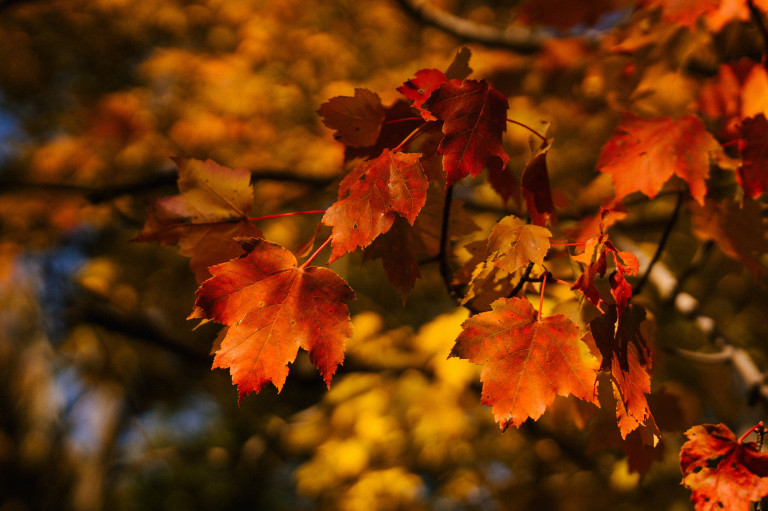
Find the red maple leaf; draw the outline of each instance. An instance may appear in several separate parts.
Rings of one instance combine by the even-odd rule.
[[[680,460],[683,477],[683,484],[693,492],[691,499],[697,511],[747,511],[751,509],[750,502],[758,501],[768,495],[768,453],[759,452],[753,443],[744,443],[738,440],[730,429],[724,425],[705,424],[692,427],[685,433],[689,440],[682,446]]]
[[[650,119],[642,119],[631,114],[626,114],[623,120],[617,127],[612,137],[603,148],[597,164],[600,171],[612,175],[617,200],[638,191],[653,199],[673,174],[688,182],[691,196],[702,205],[706,192],[706,183],[711,158],[724,158],[723,148],[706,129],[700,119],[692,114],[676,119],[665,117]]]
[[[527,164],[522,176],[521,182],[522,192],[532,224],[543,226],[557,213],[553,202],[546,160],[546,155],[550,146],[547,142],[542,144],[540,148]]]
[[[364,260],[368,261],[377,258],[381,259],[389,283],[399,291],[403,298],[403,303],[421,275],[416,254],[425,252],[424,245],[414,228],[404,218],[397,216],[394,221],[392,228],[385,233],[377,237],[364,251]]]
[[[341,96],[333,98],[320,106],[318,113],[322,118],[324,124],[331,129],[335,129],[334,138],[345,145],[353,147],[367,147],[372,146],[376,143],[383,123],[385,119],[385,110],[378,95],[366,89],[355,89],[355,97]]]
[[[174,161],[178,167],[178,179],[179,195],[155,199],[148,203],[148,214],[144,228],[134,241],[148,241],[178,246],[180,254],[191,258],[190,265],[200,283],[209,276],[208,267],[243,254],[243,250],[233,238],[245,236],[260,237],[262,232],[248,221],[253,201],[253,190],[250,183],[251,173],[246,169],[229,169],[209,160],[204,161],[176,157]]]
[[[589,323],[589,331],[584,338],[588,345],[593,341],[600,354],[601,361],[600,370],[609,373],[614,386],[617,403],[617,416],[622,439],[642,424],[653,421],[646,396],[651,390],[651,381],[649,373],[652,366],[652,357],[650,349],[641,331],[640,327],[646,317],[646,312],[641,306],[630,305],[617,317],[616,309],[611,308],[603,315],[596,318]]]
[[[447,80],[446,74],[436,69],[423,69],[416,72],[415,77],[407,81],[401,86],[396,89],[413,102],[412,106],[418,110],[423,118],[427,121],[434,121],[438,119],[430,112],[422,107],[424,103],[437,88]]]
[[[238,387],[240,399],[251,392],[257,392],[270,380],[280,391],[288,374],[287,365],[295,360],[299,347],[308,351],[312,362],[319,370],[328,387],[339,364],[343,363],[345,342],[351,335],[352,327],[346,302],[354,299],[354,293],[344,280],[330,269],[319,267],[299,267],[292,253],[280,246],[258,238],[251,238],[244,242],[249,251],[245,256],[210,268],[212,276],[199,287],[194,309],[189,318],[211,319],[229,327],[214,358],[213,368],[229,368],[233,381]]]
[[[484,365],[481,376],[483,382],[482,403],[492,406],[496,420],[504,430],[510,425],[518,426],[529,418],[538,419],[558,395],[566,396],[571,394],[588,402],[596,402],[595,381],[599,363],[589,352],[587,347],[578,337],[578,327],[562,313],[541,319],[528,300],[517,298],[501,298],[493,303],[491,311],[477,314],[463,323],[463,328],[450,355]]]
[[[587,299],[600,309],[602,299],[595,285],[595,279],[599,274],[602,278],[607,271],[608,263],[607,254],[610,254],[615,269],[610,276],[609,280],[611,291],[617,306],[618,314],[622,313],[632,295],[632,287],[626,280],[625,275],[635,276],[639,269],[639,263],[636,257],[629,252],[618,250],[607,238],[607,234],[603,234],[587,241],[585,247],[585,251],[581,254],[574,256],[573,259],[586,265],[586,269],[580,276],[572,287],[581,291]]]
[[[433,182],[430,187],[426,202],[412,226],[404,217],[397,216],[391,229],[378,237],[364,251],[364,261],[381,258],[389,283],[399,291],[404,301],[421,275],[419,268],[419,260],[434,258],[440,250],[445,201],[445,191],[439,183]],[[447,235],[450,240],[465,236],[477,230],[478,227],[464,209],[462,200],[452,199]]]
[[[768,122],[764,114],[760,113],[756,116],[742,120],[738,127],[740,138],[739,145],[742,158],[742,162],[737,172],[737,180],[748,197],[755,199],[761,195],[768,187]]]
[[[406,100],[399,100],[384,109],[385,117],[375,144],[367,147],[355,147],[347,145],[343,156],[346,163],[356,159],[370,159],[379,156],[385,148],[394,148],[418,127],[424,124],[422,119],[414,117],[411,105]],[[425,134],[429,131],[432,138],[441,135],[437,126],[429,130],[421,130]],[[438,142],[433,143],[436,147]]]
[[[506,113],[509,105],[503,94],[493,88],[483,80],[450,80],[440,85],[424,104],[427,110],[443,122],[443,138],[438,148],[443,157],[443,166],[447,176],[447,186],[450,186],[462,178],[471,174],[474,178],[486,167],[499,171],[506,166],[509,158],[502,146],[502,135],[506,128]]]
[[[412,225],[426,201],[428,182],[419,162],[420,154],[416,153],[410,154],[395,152],[385,149],[379,157],[359,163],[339,184],[339,200],[326,210],[322,222],[333,228],[331,236],[333,249],[329,263],[359,247],[365,247],[371,244],[376,237],[388,231],[392,226],[397,215],[404,216]]]

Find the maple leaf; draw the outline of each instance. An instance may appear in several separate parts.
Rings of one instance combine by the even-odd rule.
[[[467,78],[472,72],[469,62],[471,55],[471,51],[466,47],[461,47],[457,52],[454,58],[445,73],[447,79],[454,79],[463,80]]]
[[[376,237],[388,231],[392,226],[397,215],[404,216],[412,225],[426,201],[428,182],[419,162],[420,154],[416,153],[410,154],[395,152],[385,149],[378,158],[360,163],[339,184],[339,200],[326,210],[321,222],[333,228],[331,236],[333,249],[329,263],[359,247],[365,247],[371,244]]]
[[[437,88],[443,83],[447,81],[446,75],[442,72],[436,69],[423,69],[416,72],[415,77],[407,81],[401,86],[396,89],[413,102],[412,106],[417,109],[425,121],[436,121],[437,119],[432,113],[422,107],[424,103]]]
[[[675,120],[669,117],[642,119],[631,114],[626,115],[602,150],[597,165],[600,171],[612,175],[617,200],[639,190],[650,198],[655,197],[667,180],[675,174],[687,182],[692,197],[702,204],[706,193],[706,179],[709,173],[710,158],[726,158],[722,147],[706,129],[700,119],[693,115],[687,115]]]
[[[742,163],[738,169],[736,175],[739,183],[748,197],[755,199],[761,195],[768,187],[768,122],[761,112],[756,116],[742,120],[738,127],[740,138],[739,146],[742,158]]]
[[[588,266],[571,288],[580,290],[596,307],[600,308],[601,298],[595,284],[595,279],[599,274],[602,278],[607,270],[607,254],[611,254],[615,269],[610,276],[609,281],[612,294],[616,302],[617,309],[619,314],[623,311],[632,295],[632,287],[626,280],[625,275],[635,276],[639,269],[639,263],[636,257],[629,252],[618,250],[607,238],[607,234],[603,234],[587,241],[584,252],[572,258]]]
[[[510,170],[508,166],[501,167],[493,165],[488,168],[488,181],[491,186],[499,195],[505,205],[508,203],[509,199],[514,199],[515,204],[521,204],[520,196],[521,186],[515,175]]]
[[[413,117],[413,111],[408,101],[399,100],[384,108],[385,118],[374,145],[363,147],[345,146],[344,159],[346,163],[356,159],[370,159],[379,156],[385,148],[391,148],[395,147],[412,132],[424,123],[421,119]],[[435,127],[432,131],[439,135],[439,130]],[[423,133],[431,131],[424,129]]]
[[[443,166],[447,176],[447,187],[468,175],[478,176],[484,167],[496,167],[496,172],[505,167],[509,159],[502,145],[502,135],[506,128],[506,113],[509,105],[503,94],[493,88],[484,80],[449,80],[438,87],[424,104],[427,110],[444,123],[442,129],[444,136],[438,148],[443,158]]]
[[[462,330],[450,355],[484,365],[481,375],[483,386],[482,403],[492,406],[496,420],[504,430],[510,425],[518,426],[528,419],[538,419],[558,395],[566,396],[571,394],[588,402],[596,402],[595,388],[596,374],[599,364],[587,347],[578,337],[578,327],[563,314],[540,318],[528,300],[517,298],[501,298],[493,303],[491,311],[477,314],[463,323]]]
[[[331,129],[335,129],[334,138],[345,145],[355,147],[367,147],[372,146],[376,143],[383,123],[385,119],[385,110],[378,95],[366,89],[357,88],[354,97],[342,96],[333,98],[320,106],[318,113],[322,118],[324,124]]]
[[[750,502],[758,501],[768,495],[768,453],[759,452],[753,443],[743,443],[737,440],[732,431],[723,424],[705,424],[692,427],[685,434],[689,440],[681,448],[680,463],[683,476],[683,484],[693,492],[691,499],[697,511],[712,511],[724,509],[731,511],[747,511],[751,509]]]
[[[510,274],[532,262],[541,265],[550,247],[549,239],[552,235],[548,229],[540,226],[527,224],[517,217],[511,215],[501,219],[493,228],[489,236],[487,248],[487,253],[492,256],[495,266],[503,269]]]
[[[391,229],[384,234],[376,238],[364,251],[364,261],[380,258],[389,282],[401,293],[404,303],[407,296],[414,287],[416,282],[421,276],[416,253],[424,251],[424,244],[412,226],[403,217],[397,216]]]
[[[583,339],[589,346],[593,341],[600,354],[600,370],[609,373],[614,386],[614,392],[617,402],[617,415],[620,431],[623,439],[640,425],[653,421],[646,396],[651,390],[651,382],[649,372],[652,366],[652,357],[650,349],[641,331],[641,323],[645,322],[646,312],[641,306],[630,305],[617,317],[617,309],[611,308],[604,314],[589,322],[589,330]]]
[[[191,258],[190,265],[200,283],[209,276],[208,267],[241,255],[243,251],[234,238],[243,236],[260,237],[262,232],[248,221],[253,201],[253,191],[250,183],[251,173],[246,169],[229,169],[209,160],[205,161],[175,157],[174,161],[178,167],[178,179],[179,195],[151,200],[147,206],[148,214],[144,228],[134,241],[155,242],[165,245],[178,245],[180,254]]]
[[[556,214],[554,203],[552,197],[546,160],[546,155],[550,147],[549,143],[542,143],[539,149],[527,164],[522,176],[521,183],[522,191],[528,213],[533,224],[543,226]]]
[[[267,383],[271,381],[280,392],[288,374],[288,364],[294,361],[299,347],[308,351],[312,362],[319,370],[328,387],[338,366],[343,362],[345,342],[351,335],[351,323],[346,302],[355,298],[354,293],[344,280],[330,269],[319,267],[298,267],[296,259],[291,252],[280,246],[257,237],[241,241],[250,250],[245,256],[210,267],[212,276],[199,287],[194,308],[189,318],[210,319],[229,327],[214,358],[213,368],[229,368],[233,383],[237,385],[240,400],[250,392],[257,392]]]
[[[667,23],[676,23],[692,29],[696,27],[696,22],[702,17],[710,29],[716,32],[720,31],[728,22],[735,20],[745,21],[749,19],[750,13],[746,0],[644,0],[639,4],[652,7],[658,6],[662,8],[662,19]],[[757,0],[753,3],[764,10],[768,5],[765,0]]]
[[[427,201],[412,226],[403,217],[397,216],[391,229],[378,237],[364,251],[364,261],[380,258],[389,281],[401,294],[404,301],[421,275],[419,268],[419,260],[433,258],[439,253],[445,202],[445,190],[439,183],[431,182],[427,197]],[[451,239],[465,236],[477,230],[477,226],[463,208],[462,200],[452,199],[447,236]]]
[[[757,201],[747,200],[740,204],[733,200],[726,200],[719,203],[708,199],[703,207],[696,204],[689,204],[692,214],[693,232],[699,239],[715,241],[718,248],[729,257],[741,261],[756,276],[764,274],[766,270],[760,260],[761,255],[768,252],[767,224],[763,214],[763,207]]]

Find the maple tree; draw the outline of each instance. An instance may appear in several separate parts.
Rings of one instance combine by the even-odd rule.
[[[41,130],[39,145],[26,144],[16,163],[29,179],[9,184],[53,194],[19,198],[0,208],[7,225],[0,262],[14,269],[27,229],[58,236],[87,224],[109,233],[118,218],[126,224],[116,245],[155,279],[140,315],[133,285],[116,285],[117,268],[96,257],[79,278],[89,300],[108,295],[109,310],[97,309],[88,320],[130,336],[136,335],[203,368],[210,359],[198,347],[211,343],[212,368],[228,371],[238,394],[233,416],[272,402],[298,403],[290,419],[263,420],[264,437],[300,451],[295,484],[304,495],[347,508],[423,508],[423,498],[470,500],[468,488],[495,487],[483,457],[514,459],[516,438],[525,438],[540,465],[563,459],[596,473],[595,452],[609,452],[612,485],[636,472],[645,484],[677,458],[695,509],[744,509],[768,495],[761,425],[756,445],[737,438],[726,425],[697,424],[714,416],[742,430],[757,421],[729,410],[734,398],[712,378],[691,376],[699,362],[731,361],[753,401],[768,402],[759,367],[766,350],[759,344],[765,281],[768,98],[768,4],[757,0],[694,2],[609,0],[571,8],[563,0],[525,1],[511,10],[524,36],[477,25],[489,12],[458,6],[463,17],[400,0],[403,11],[467,40],[499,43],[506,51],[433,40],[435,54],[386,56],[387,73],[375,74],[383,62],[364,52],[378,28],[371,6],[351,8],[367,27],[340,43],[325,33],[294,32],[268,53],[264,41],[281,39],[286,15],[278,1],[263,8],[263,24],[243,21],[254,6],[168,7],[157,28],[168,38],[181,31],[202,39],[207,52],[176,48],[152,53],[137,71],[142,82],[82,103],[83,120],[72,113],[67,134]],[[189,343],[169,341],[152,319],[165,292],[175,295],[174,320],[199,320]],[[141,257],[172,259],[177,252],[191,271],[186,287],[166,285],[167,273]],[[21,85],[3,85],[7,97],[33,98],[44,77],[30,74]],[[23,50],[14,59],[28,58],[34,48],[21,34],[8,32],[0,40]],[[29,5],[17,11],[25,24],[50,7]],[[88,332],[71,349],[81,357],[96,335]],[[349,31],[337,15],[310,21]],[[479,439],[485,419],[504,435]],[[402,316],[418,333],[385,323]],[[0,265],[0,276],[16,288],[14,272]],[[104,2],[99,16],[121,7]],[[119,26],[124,38],[136,37],[127,26]],[[318,371],[328,393],[316,389]],[[156,252],[151,242],[177,251]],[[426,492],[424,480],[442,481]],[[204,25],[214,10],[217,24]],[[294,1],[290,13],[304,12]]]

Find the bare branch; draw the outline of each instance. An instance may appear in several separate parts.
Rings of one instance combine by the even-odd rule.
[[[482,43],[488,46],[501,47],[511,49],[520,53],[533,53],[539,50],[545,40],[551,38],[551,34],[539,30],[535,31],[522,26],[510,27],[503,29],[481,24],[453,15],[431,5],[428,0],[397,0],[407,14],[422,23],[436,27],[465,41]]]
[[[65,195],[80,195],[93,204],[100,204],[127,195],[135,195],[175,186],[179,175],[175,172],[164,172],[138,182],[108,186],[98,188],[64,183],[53,183],[7,180],[0,181],[0,194],[10,194],[20,192],[54,193]],[[321,189],[333,182],[335,178],[331,177],[318,177],[295,172],[276,169],[260,169],[252,172],[252,181],[264,180],[302,184],[314,189]]]

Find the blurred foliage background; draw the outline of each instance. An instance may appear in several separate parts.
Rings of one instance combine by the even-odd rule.
[[[379,263],[346,258],[335,265],[359,295],[352,309],[356,334],[330,392],[306,358],[299,357],[280,396],[271,387],[239,404],[226,371],[210,371],[210,350],[217,328],[186,323],[197,285],[186,260],[171,249],[130,242],[144,223],[144,199],[175,193],[174,155],[205,159],[254,172],[255,215],[326,208],[335,198],[335,179],[343,173],[343,151],[315,114],[321,102],[364,86],[378,93],[386,105],[400,98],[395,88],[423,67],[445,69],[462,44],[471,48],[473,77],[487,79],[510,98],[510,117],[553,134],[550,176],[566,207],[562,227],[574,226],[611,194],[610,182],[596,176],[593,163],[623,110],[654,115],[681,115],[699,104],[699,92],[726,59],[761,57],[755,29],[737,22],[717,32],[671,28],[651,12],[632,14],[632,2],[608,1],[578,3],[544,2],[542,9],[523,1],[433,0],[432,5],[471,22],[499,28],[533,22],[547,35],[535,50],[518,51],[466,41],[414,18],[403,3],[392,0],[0,0],[0,511],[44,509],[99,510],[295,510],[690,509],[688,492],[681,487],[677,457],[683,428],[707,419],[747,428],[760,418],[727,366],[702,367],[664,355],[664,342],[697,350],[708,343],[696,326],[658,301],[650,288],[644,300],[658,322],[655,387],[681,398],[683,414],[672,421],[663,458],[642,476],[631,470],[623,449],[611,446],[593,425],[575,422],[574,403],[562,399],[539,421],[502,433],[480,401],[478,368],[447,355],[467,313],[450,302],[435,268],[429,268],[406,304],[386,283]],[[752,350],[758,363],[766,362],[765,294],[742,265],[712,250],[704,262],[684,212],[663,260],[678,273],[698,264],[685,285],[726,333]],[[631,205],[623,229],[651,254],[675,200]],[[482,180],[457,190],[478,225],[488,226],[506,211]],[[293,248],[309,237],[318,218],[294,217],[260,223],[266,238]],[[511,126],[504,138],[514,170],[520,173],[530,155],[528,132]],[[547,305],[564,309],[574,305],[565,298]]]

